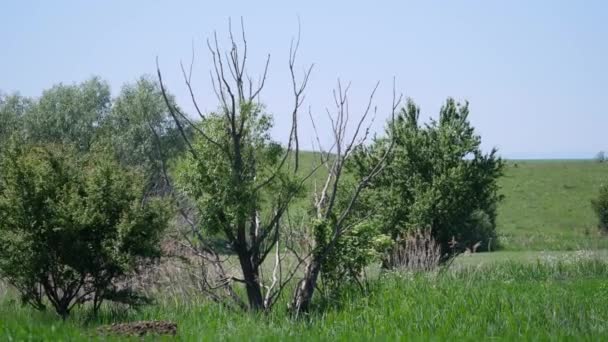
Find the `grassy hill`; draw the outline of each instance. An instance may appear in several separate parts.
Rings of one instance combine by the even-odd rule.
[[[598,234],[596,218],[589,201],[597,195],[599,185],[608,181],[608,165],[590,161],[542,161],[509,161],[505,174],[500,183],[505,199],[499,206],[498,230],[503,247],[510,250],[568,250],[608,248],[608,239]]]

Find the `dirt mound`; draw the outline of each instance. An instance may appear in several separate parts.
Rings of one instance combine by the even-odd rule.
[[[176,335],[177,331],[177,324],[172,322],[164,321],[137,321],[139,322],[116,323],[98,328],[98,331],[103,334],[111,334],[143,336],[147,334],[168,335]]]

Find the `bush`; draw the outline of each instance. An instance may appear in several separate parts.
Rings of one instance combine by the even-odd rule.
[[[134,272],[142,261],[160,256],[160,239],[168,217],[166,207],[161,201],[146,198],[142,189],[144,184],[140,175],[123,169],[114,161],[102,155],[90,155],[88,159],[79,159],[74,150],[61,147],[25,147],[14,144],[0,156],[0,275],[19,290],[23,301],[41,310],[50,304],[62,318],[66,318],[75,305],[92,301],[94,314],[104,300],[133,304],[141,304],[146,299],[118,282]]]
[[[449,242],[457,241],[457,252],[477,246],[485,250],[496,237],[495,227],[497,202],[501,199],[497,181],[502,174],[504,163],[494,150],[486,154],[481,151],[481,137],[476,134],[468,119],[468,103],[460,104],[449,98],[440,111],[439,119],[426,124],[421,123],[419,119],[420,109],[410,100],[387,129],[387,137],[376,140],[371,146],[358,149],[354,163],[350,167],[358,177],[364,175],[389,146],[392,138],[394,142],[394,149],[388,164],[382,173],[371,181],[369,192],[364,195],[361,217],[371,216],[382,223],[381,232],[395,239],[421,227],[430,227],[434,238],[440,245],[444,256],[453,249]]]
[[[598,226],[600,230],[604,232],[608,232],[608,185],[602,185],[600,188],[598,197],[591,201],[592,206],[598,218]]]
[[[383,254],[391,245],[390,237],[382,234],[378,231],[379,225],[369,221],[363,221],[352,225],[336,243],[323,259],[321,279],[325,288],[325,294],[332,296],[338,295],[343,285],[354,282],[361,285],[360,279],[366,266],[370,264],[374,261],[379,260]],[[314,225],[315,244],[318,252],[322,253],[333,237],[332,232],[332,223],[324,221],[316,221]]]

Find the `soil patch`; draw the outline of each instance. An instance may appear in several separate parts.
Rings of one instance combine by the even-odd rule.
[[[141,336],[149,334],[166,335],[177,335],[177,324],[169,321],[136,321],[138,322],[116,323],[98,328],[98,331],[103,334],[112,334],[136,336]]]

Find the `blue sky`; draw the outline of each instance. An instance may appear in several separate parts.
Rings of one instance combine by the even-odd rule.
[[[351,110],[355,116],[376,81],[382,82],[377,98],[378,116],[372,127],[381,132],[390,104],[392,78],[397,78],[397,88],[421,106],[423,117],[435,116],[447,96],[470,101],[472,122],[482,136],[485,150],[495,146],[508,158],[589,158],[600,150],[608,150],[608,107],[605,102],[608,94],[608,1],[377,1],[373,2],[337,1],[266,2],[262,1],[2,1],[0,8],[1,51],[0,56],[0,89],[6,92],[18,91],[27,96],[37,96],[52,84],[78,82],[97,74],[110,83],[116,95],[124,82],[132,82],[144,73],[155,73],[155,57],[158,56],[170,90],[185,109],[191,108],[179,69],[180,60],[189,62],[193,42],[196,56],[194,85],[204,109],[212,110],[218,107],[209,80],[210,61],[204,42],[217,29],[220,38],[226,38],[227,19],[244,17],[250,49],[250,72],[255,75],[262,72],[264,55],[271,53],[270,75],[262,99],[275,117],[276,126],[273,132],[277,139],[284,139],[289,124],[290,88],[287,60],[291,38],[298,33],[297,17],[301,18],[302,42],[298,63],[302,67],[315,62],[306,104],[322,124],[325,108],[331,105],[331,91],[338,77],[352,83]],[[304,145],[310,146],[311,131],[307,116],[302,116],[300,135]]]

